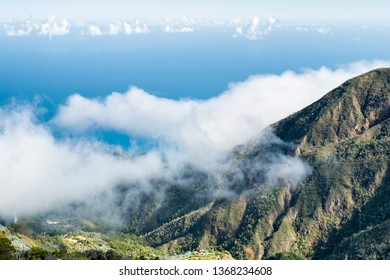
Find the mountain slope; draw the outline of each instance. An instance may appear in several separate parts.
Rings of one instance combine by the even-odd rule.
[[[289,142],[298,143],[302,146],[319,146],[327,143],[336,142],[360,134],[369,128],[389,118],[390,113],[389,96],[389,86],[390,82],[389,69],[377,69],[348,81],[326,95],[316,102],[297,113],[290,116],[274,125],[276,135],[285,141]]]
[[[349,80],[313,104],[272,126],[275,133],[282,141],[268,141],[264,135],[245,146],[238,147],[232,155],[231,166],[227,176],[239,169],[241,176],[239,180],[234,179],[225,181],[225,187],[236,192],[236,196],[219,199],[189,227],[178,232],[162,245],[169,250],[191,250],[219,246],[230,251],[235,258],[388,258],[389,244],[390,193],[389,184],[390,132],[389,128],[390,102],[390,69],[379,69]],[[297,156],[311,166],[311,174],[298,186],[294,186],[289,182],[284,181],[273,182],[272,186],[266,184],[264,171],[253,166],[260,161],[266,162],[275,153],[290,156]],[[373,237],[378,233],[382,238],[370,238],[370,247],[378,247],[375,253],[366,252],[357,245],[361,238],[369,236]],[[154,238],[150,238],[151,243],[159,234],[164,237],[166,229],[158,228],[153,231]],[[259,182],[260,188],[253,188],[254,182]]]
[[[306,195],[299,195],[296,208],[300,210],[300,220],[295,223],[298,233],[305,233],[307,227],[312,228],[323,236],[313,239],[314,258],[325,258],[332,252],[332,248],[344,239],[379,224],[384,223],[390,235],[390,229],[385,222],[390,218],[390,206],[389,202],[390,194],[389,174],[390,142],[390,69],[378,69],[348,81],[312,105],[292,116],[274,125],[276,134],[284,140],[299,143],[296,153],[310,163],[314,168],[313,174],[307,180],[302,187],[302,191],[308,191],[312,189],[317,194],[310,198]],[[344,255],[333,254],[330,258],[354,258],[344,251]],[[304,125],[308,115],[315,120],[308,126]],[[292,135],[292,128],[305,133]],[[291,126],[292,122],[299,125]],[[378,258],[384,258],[378,254]]]

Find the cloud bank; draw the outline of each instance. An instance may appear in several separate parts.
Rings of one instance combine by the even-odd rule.
[[[365,25],[357,25],[352,23],[340,25],[328,23],[312,22],[284,22],[272,17],[264,18],[260,18],[256,16],[251,20],[235,18],[228,20],[207,19],[199,20],[191,19],[184,17],[177,19],[166,18],[165,20],[139,19],[135,18],[123,19],[114,19],[110,21],[90,20],[92,21],[80,20],[71,20],[64,18],[57,18],[54,14],[43,21],[30,18],[24,21],[0,20],[0,35],[12,37],[34,35],[51,37],[56,36],[74,35],[75,36],[113,36],[130,35],[148,33],[190,33],[202,31],[214,32],[219,31],[235,38],[242,38],[254,41],[263,39],[272,32],[278,31],[285,32],[303,32],[318,33],[322,35],[334,35],[337,33],[349,33],[353,30],[358,31],[363,31],[369,28]],[[383,33],[383,25],[375,25],[375,29]]]
[[[32,108],[26,107],[0,109],[0,170],[0,214],[10,217],[16,212],[21,215],[29,214],[50,209],[55,206],[80,200],[121,183],[134,182],[145,182],[150,178],[158,176],[162,169],[160,156],[150,151],[147,156],[131,159],[121,158],[110,154],[104,145],[93,141],[89,142],[81,140],[73,141],[62,141],[55,139],[50,129],[43,124],[38,123],[34,116]]]
[[[196,27],[197,26],[201,25],[200,23],[195,21],[196,20],[189,19],[183,16],[180,20],[176,21],[172,21],[171,19],[167,18],[165,21],[163,31],[166,33],[187,33],[194,32]]]
[[[235,146],[245,142],[267,126],[299,110],[315,101],[346,80],[371,69],[386,66],[388,62],[378,61],[376,62],[361,62],[341,67],[335,70],[324,67],[317,70],[309,69],[305,70],[300,74],[288,70],[280,75],[261,75],[253,76],[241,83],[231,84],[225,92],[216,97],[206,100],[173,100],[154,96],[138,88],[131,88],[125,93],[113,93],[102,99],[89,99],[77,94],[69,97],[65,105],[60,106],[55,122],[58,126],[79,132],[91,129],[104,129],[117,131],[132,136],[140,136],[160,141],[161,144],[170,144],[182,153],[193,158],[208,161],[212,158],[229,151]]]
[[[277,19],[272,17],[269,17],[268,21],[266,21],[262,22],[259,17],[254,17],[252,21],[249,25],[236,27],[236,33],[233,35],[234,37],[241,36],[251,40],[256,40],[264,38],[264,36],[268,35],[272,30],[273,26],[277,23]],[[235,23],[239,24],[241,22],[236,20],[232,22]]]
[[[15,23],[11,22],[7,23],[4,23],[2,27],[3,27],[5,35],[10,37],[21,36],[34,35],[32,34],[43,36],[48,36],[48,37],[69,35],[71,30],[72,25],[70,21],[66,19],[58,19],[55,15],[51,15],[53,16],[48,17],[46,21],[40,22],[35,22],[29,19],[24,22],[20,23]]]
[[[66,19],[59,20],[53,15],[47,19],[47,21],[42,24],[38,33],[38,35],[43,35],[51,37],[54,36],[59,36],[68,35],[70,32],[71,23]]]
[[[51,207],[84,199],[94,194],[110,189],[120,183],[138,184],[143,189],[150,188],[150,181],[156,178],[173,178],[172,174],[179,171],[186,163],[217,175],[224,167],[219,164],[236,145],[246,143],[269,125],[310,104],[346,80],[375,68],[390,66],[390,62],[382,61],[360,62],[340,67],[334,70],[323,67],[317,70],[307,69],[300,73],[287,71],[279,75],[255,75],[240,83],[231,84],[226,91],[215,97],[207,100],[175,100],[157,97],[135,87],[131,88],[125,93],[113,93],[101,99],[87,98],[77,94],[70,96],[65,104],[60,106],[55,117],[48,122],[37,121],[33,107],[19,106],[15,105],[0,109],[0,191],[0,215],[11,216],[16,212],[20,214],[29,214],[50,209]],[[157,143],[157,148],[141,156],[118,156],[113,152],[113,148],[93,140],[86,138],[91,130],[110,130],[125,134],[131,138],[139,136]],[[265,171],[268,183],[283,179],[296,185],[309,172],[303,162],[296,158],[271,155],[267,165],[251,162],[250,171]],[[53,132],[57,128],[69,133],[74,133],[72,138],[57,138]]]

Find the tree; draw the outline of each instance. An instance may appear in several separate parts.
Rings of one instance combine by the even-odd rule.
[[[50,254],[46,251],[38,247],[32,247],[27,253],[27,259],[32,260],[45,260],[49,255]]]
[[[0,240],[0,260],[8,260],[12,259],[13,255],[14,252],[16,251],[14,247],[9,239],[4,237],[1,237]]]

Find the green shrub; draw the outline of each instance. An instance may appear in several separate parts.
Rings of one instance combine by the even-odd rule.
[[[288,253],[278,253],[268,258],[270,260],[302,260],[302,258],[290,252],[286,252]]]
[[[8,260],[12,259],[13,255],[14,252],[16,251],[10,240],[4,237],[1,237],[0,240],[0,260]]]
[[[30,260],[45,260],[50,255],[49,252],[46,251],[38,247],[32,247],[27,253],[27,254],[26,258]]]

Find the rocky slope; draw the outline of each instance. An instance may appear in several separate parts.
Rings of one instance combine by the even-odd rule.
[[[264,141],[264,135],[245,146],[238,147],[232,155],[232,165],[234,170],[239,167],[243,175],[238,182],[228,181],[229,188],[233,188],[237,194],[232,197],[215,199],[207,210],[196,210],[186,215],[152,231],[144,235],[149,241],[168,251],[189,250],[219,246],[230,251],[234,257],[245,259],[277,258],[390,259],[389,250],[390,186],[389,182],[390,134],[390,69],[379,69],[350,80],[326,95],[315,103],[272,126],[275,134],[284,141]],[[293,186],[287,182],[277,182],[272,185],[260,184],[260,188],[253,188],[253,181],[264,183],[262,170],[255,169],[253,164],[260,161],[267,161],[268,154],[276,153],[299,157],[311,166],[311,174],[297,186]],[[185,227],[179,225],[185,223]]]

